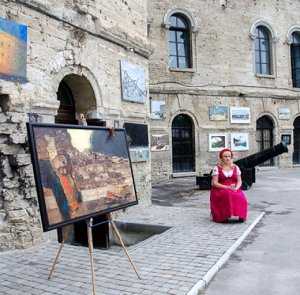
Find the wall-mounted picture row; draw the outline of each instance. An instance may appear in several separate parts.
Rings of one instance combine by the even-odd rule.
[[[251,121],[250,108],[248,107],[230,107],[230,122],[233,124],[249,124]],[[209,119],[212,121],[227,121],[228,119],[229,107],[219,105],[221,106],[213,106],[209,107]]]
[[[232,150],[235,151],[245,151],[249,150],[249,137],[248,133],[231,133],[230,136],[230,145]],[[216,133],[212,134],[209,134],[209,151],[219,151],[227,147],[229,147],[228,134],[224,133]]]

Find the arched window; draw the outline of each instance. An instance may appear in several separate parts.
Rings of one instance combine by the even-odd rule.
[[[256,34],[255,41],[255,55],[256,73],[258,74],[267,75],[271,75],[272,73],[272,56],[270,38],[270,33],[268,29],[264,26],[257,26],[255,36]]]
[[[291,57],[292,73],[293,87],[295,87],[300,88],[300,32],[295,32],[292,34],[291,53]]]
[[[174,14],[170,17],[169,38],[169,64],[170,68],[191,68],[192,64],[191,63],[191,59],[190,36],[190,25],[188,21],[185,17],[180,14]]]

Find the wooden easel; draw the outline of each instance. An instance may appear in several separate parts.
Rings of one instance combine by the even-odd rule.
[[[116,237],[119,241],[124,251],[138,278],[139,279],[141,279],[133,262],[124,244],[123,240],[117,227],[115,223],[112,218],[111,214],[109,212],[108,216],[108,220],[97,224],[93,224],[93,218],[88,219],[86,220],[87,228],[88,240],[88,244],[90,260],[91,271],[92,281],[92,295],[96,295],[95,273],[94,269],[93,248],[93,243],[92,228],[99,225],[109,222],[111,224],[112,230]],[[51,280],[52,277],[57,263],[63,247],[64,245],[64,237],[63,239],[58,250],[49,273],[48,280]]]

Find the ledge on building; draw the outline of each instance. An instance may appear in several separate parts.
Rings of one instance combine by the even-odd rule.
[[[255,73],[255,76],[258,78],[275,79],[276,79],[276,76],[272,74],[273,75],[268,75]]]
[[[182,172],[178,173],[172,173],[172,177],[174,178],[185,177],[191,177],[196,176],[196,172]]]
[[[183,72],[194,73],[196,72],[195,68],[169,68],[169,71],[172,72]]]

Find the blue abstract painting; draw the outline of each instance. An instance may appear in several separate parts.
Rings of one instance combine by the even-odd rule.
[[[25,25],[19,24],[12,21],[0,18],[0,78],[5,80],[16,81],[23,83],[27,81],[26,76],[27,54],[27,26]]]

